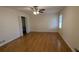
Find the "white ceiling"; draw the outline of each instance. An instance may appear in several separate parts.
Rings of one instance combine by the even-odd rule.
[[[41,8],[46,9],[45,12],[46,13],[56,13],[62,9],[64,7],[62,6],[39,6],[39,9],[43,9]],[[15,9],[25,12],[32,13],[32,9],[29,7],[33,7],[31,6],[9,6],[7,7]]]

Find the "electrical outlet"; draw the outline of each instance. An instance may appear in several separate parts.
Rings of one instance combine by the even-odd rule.
[[[5,40],[1,40],[3,41],[0,41],[0,43],[1,45],[4,41],[5,43]]]

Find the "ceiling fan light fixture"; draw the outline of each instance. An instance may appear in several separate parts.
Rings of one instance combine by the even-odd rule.
[[[37,12],[34,11],[33,14],[36,15],[37,15]]]
[[[39,14],[38,10],[36,13]]]
[[[45,9],[39,9],[38,6],[34,6],[32,7],[33,13],[34,15],[38,15],[39,14],[44,13]]]
[[[38,15],[40,13],[38,11],[34,11],[33,13],[34,15]]]

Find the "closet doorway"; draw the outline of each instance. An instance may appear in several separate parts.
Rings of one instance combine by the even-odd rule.
[[[21,16],[22,25],[22,29],[23,35],[26,35],[27,31],[26,33],[26,18],[23,16]]]

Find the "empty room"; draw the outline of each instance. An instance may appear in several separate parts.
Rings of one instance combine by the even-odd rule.
[[[5,6],[1,7],[0,5],[0,52],[78,52],[79,50],[79,25],[78,27],[79,23],[79,7],[73,6]]]

